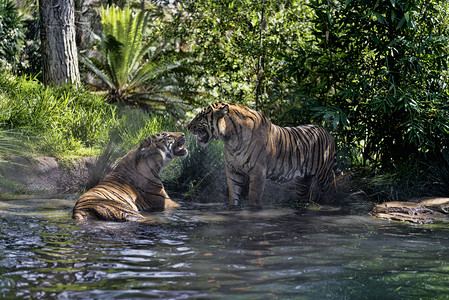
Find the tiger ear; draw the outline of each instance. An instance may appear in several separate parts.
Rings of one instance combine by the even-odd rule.
[[[216,114],[217,117],[220,118],[224,117],[224,115],[228,114],[229,110],[229,106],[228,104],[224,104],[219,108],[217,109]]]

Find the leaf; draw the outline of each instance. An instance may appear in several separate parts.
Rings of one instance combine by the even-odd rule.
[[[396,27],[396,29],[398,29],[402,27],[405,23],[406,20],[405,17],[402,17],[400,21]]]
[[[81,54],[79,56],[81,62],[84,64],[97,76],[105,83],[111,88],[115,87],[114,86],[113,82],[111,81],[107,75],[94,65],[90,59]]]
[[[373,14],[375,14],[377,21],[383,24],[387,24],[387,22],[386,18],[382,15],[376,12]]]
[[[410,16],[409,12],[408,12],[404,14],[404,17],[407,22],[411,21],[410,20]]]

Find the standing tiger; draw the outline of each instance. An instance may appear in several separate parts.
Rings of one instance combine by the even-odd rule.
[[[96,186],[80,196],[73,210],[73,218],[78,220],[95,219],[124,222],[129,221],[144,221],[144,217],[138,211],[158,210],[178,207],[180,205],[168,197],[159,175],[160,171],[169,164],[172,158],[186,156],[188,152],[184,145],[186,136],[181,132],[162,132],[148,137],[136,148],[132,150],[122,158],[112,172]]]
[[[309,125],[294,127],[282,127],[272,124],[270,120],[262,114],[245,106],[222,102],[218,102],[205,107],[188,125],[188,130],[197,136],[197,142],[205,147],[212,138],[223,140],[225,150],[226,172],[230,206],[238,206],[243,189],[249,185],[248,198],[250,206],[259,207],[264,188],[266,178],[279,182],[285,182],[296,178],[297,195],[302,199],[314,201],[318,201],[334,179],[337,173],[335,154],[335,143],[333,138],[324,128],[313,125]]]

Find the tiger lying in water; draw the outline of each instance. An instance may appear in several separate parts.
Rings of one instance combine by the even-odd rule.
[[[324,128],[313,125],[300,126],[293,128],[276,126],[266,117],[262,114],[245,106],[222,102],[218,102],[205,107],[188,125],[188,130],[197,136],[197,142],[205,146],[214,138],[223,140],[225,149],[226,171],[230,206],[238,206],[243,188],[249,185],[248,198],[250,206],[259,206],[265,183],[266,178],[281,182],[297,179],[297,194],[302,200],[317,201],[331,184],[338,173],[335,157],[335,143],[333,138]]]
[[[164,167],[168,165],[172,158],[186,156],[188,152],[185,147],[185,134],[180,132],[162,132],[148,137],[137,147],[124,156],[110,174],[96,186],[80,196],[73,210],[73,218],[78,220],[95,219],[124,222],[129,221],[141,221],[145,219],[138,211],[156,210],[179,207],[179,204],[170,199],[166,192],[158,174]]]

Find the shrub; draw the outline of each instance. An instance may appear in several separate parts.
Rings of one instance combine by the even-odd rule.
[[[10,69],[18,63],[25,37],[22,17],[19,13],[18,10],[12,0],[0,0],[0,67],[3,69]]]

